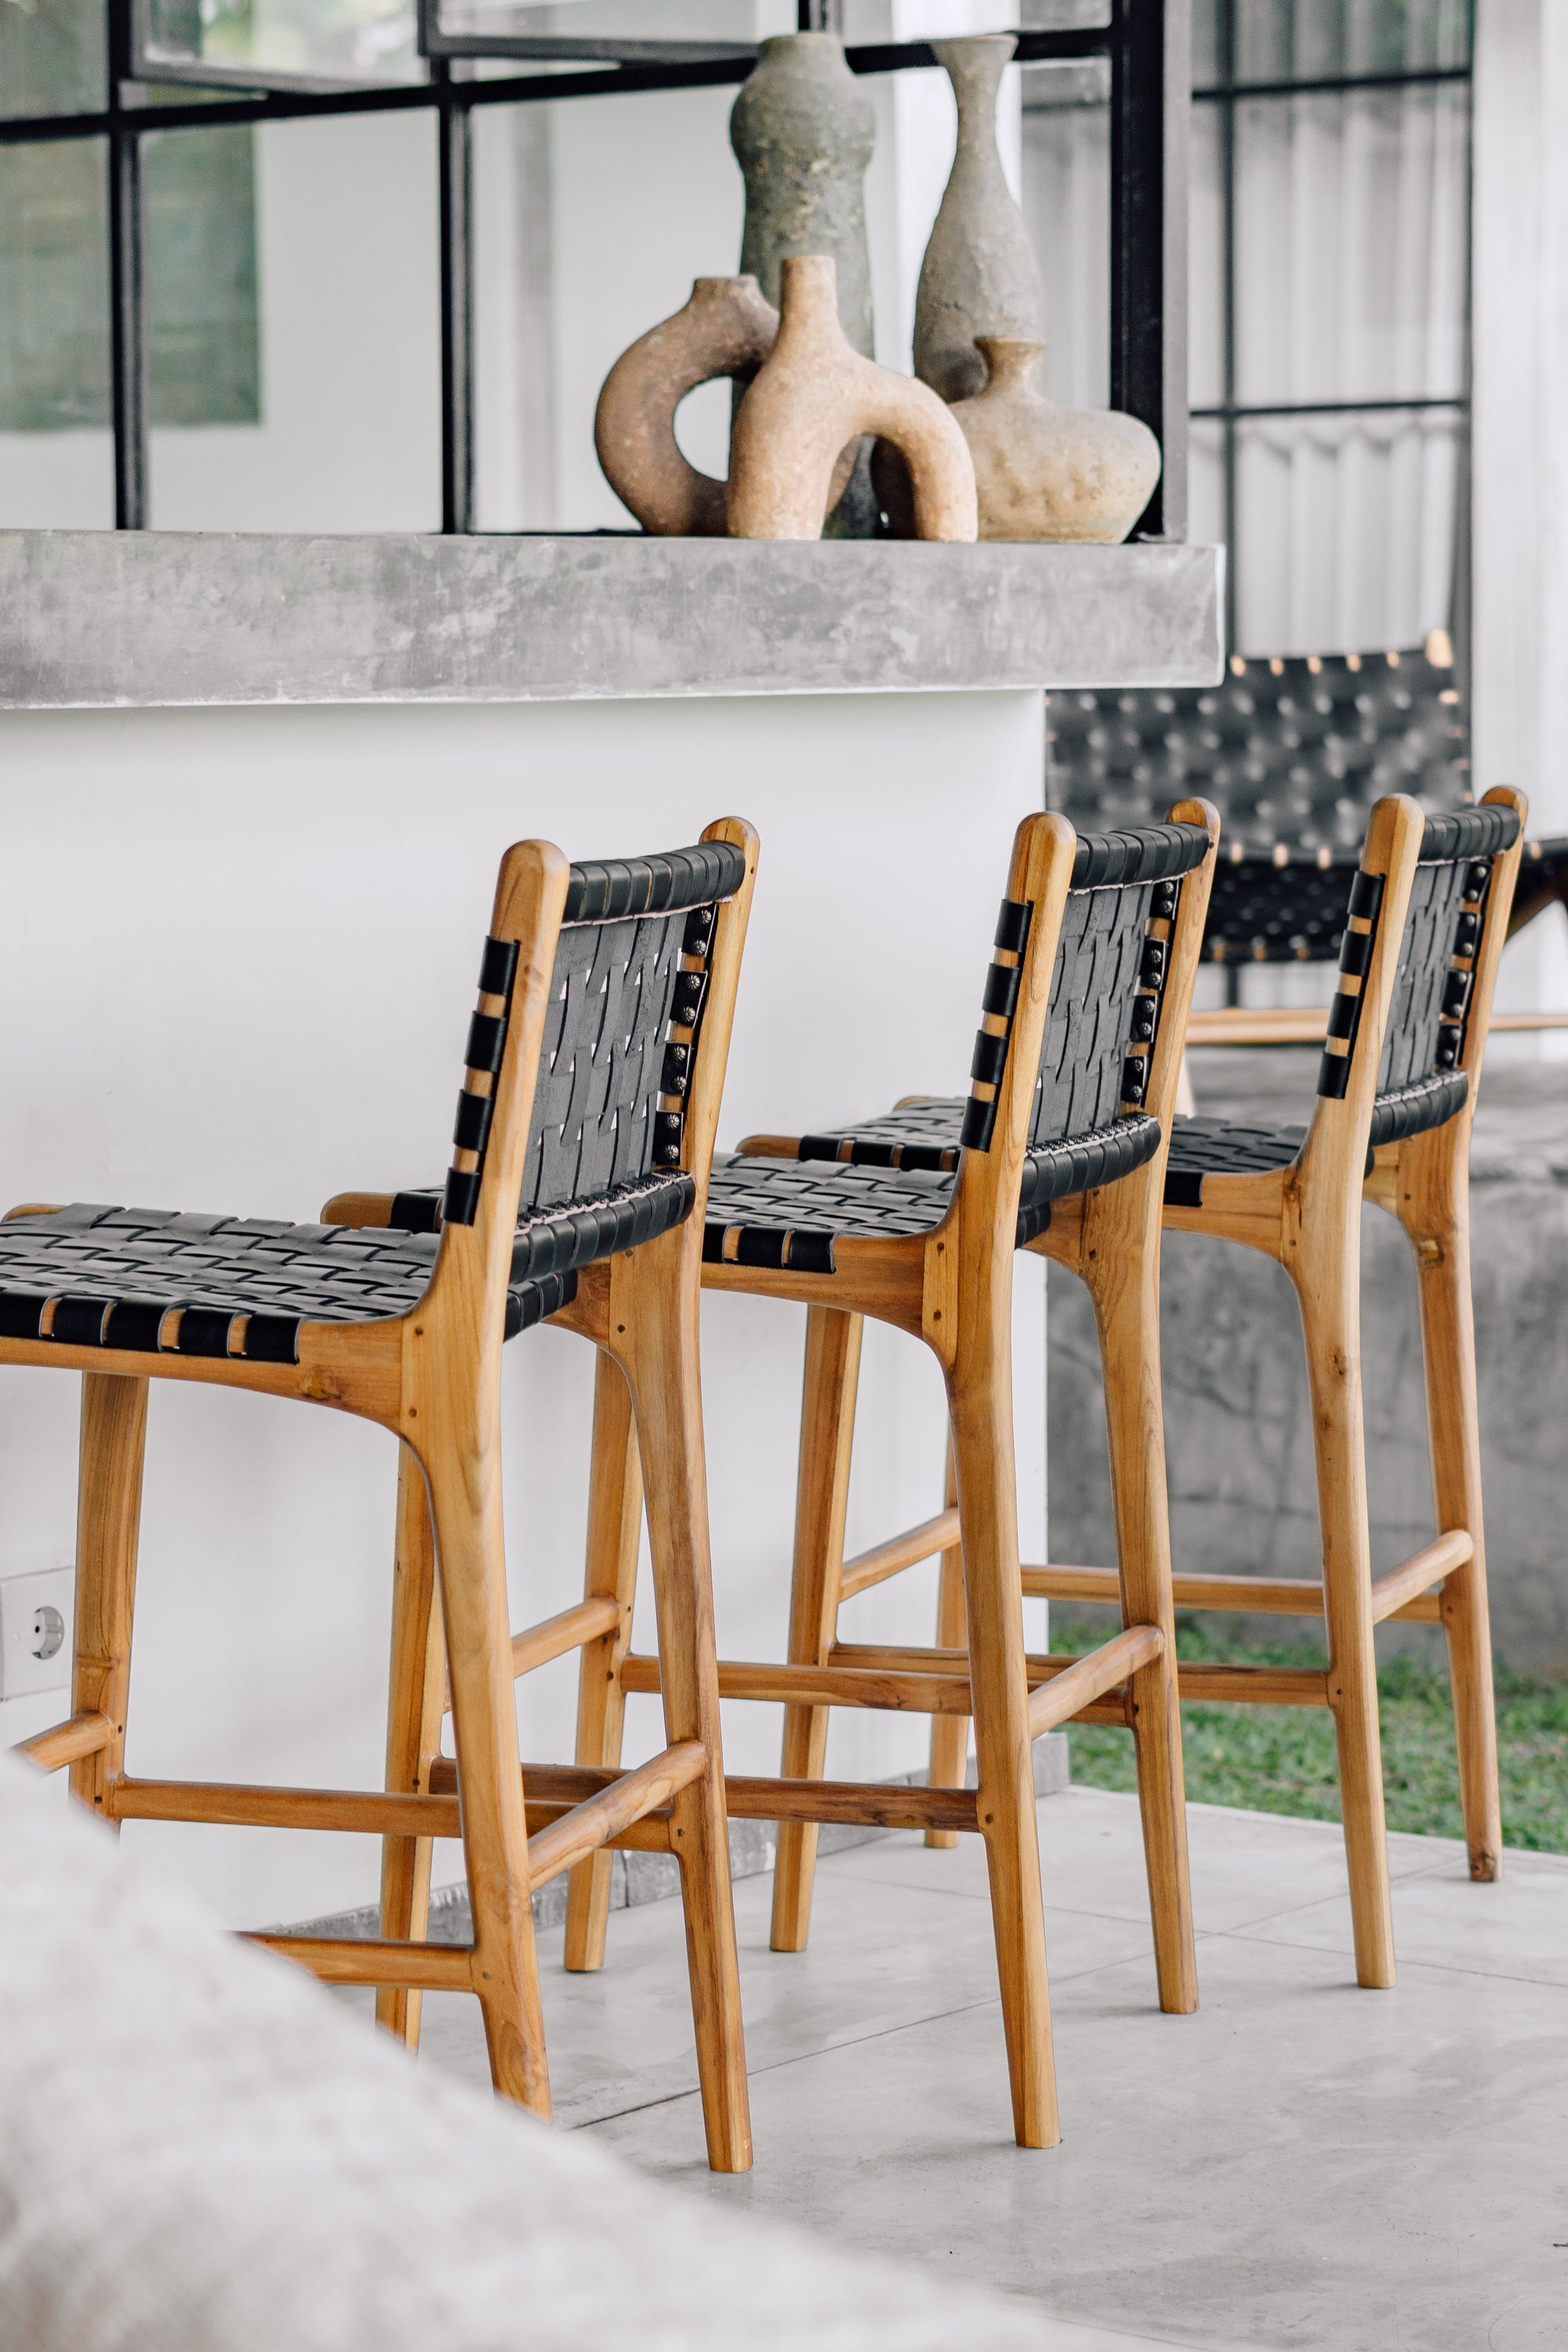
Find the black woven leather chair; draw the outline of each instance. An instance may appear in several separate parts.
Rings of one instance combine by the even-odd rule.
[[[944,1843],[978,1830],[986,1845],[1016,2137],[1025,2146],[1058,2139],[1030,1741],[1085,1710],[1134,1726],[1162,2007],[1185,2012],[1196,2002],[1173,1658],[1158,1369],[1157,1265],[1165,1133],[1214,859],[1217,821],[1204,803],[1182,803],[1166,825],[1081,838],[1058,816],[1032,816],[1019,828],[973,1060],[972,1093],[932,1129],[923,1106],[825,1137],[751,1139],[713,1173],[704,1247],[704,1285],[805,1302],[809,1314],[788,1664],[720,1663],[721,1695],[786,1702],[783,1780],[729,1780],[730,1811],[780,1820],[773,1948],[801,1949],[807,1934],[817,1823],[852,1820],[921,1828]],[[1074,1266],[1093,1287],[1103,1332],[1119,1510],[1125,1630],[1086,1659],[1025,1657],[1019,1587],[1010,1339],[1013,1252],[1029,1244]],[[948,1509],[853,1563],[842,1559],[845,1510],[862,1318],[869,1314],[925,1341],[942,1363],[951,1404]],[[829,1706],[843,1704],[926,1711],[939,1727],[937,1772],[924,1790],[822,1780]],[[849,1594],[938,1552],[945,1563],[936,1648],[861,1648],[837,1641],[837,1606]],[[637,1510],[625,1426],[605,1418],[595,1429],[595,1512],[630,1610]],[[623,1646],[612,1659],[613,1703],[584,1667],[580,1760],[608,1766],[618,1755],[620,1692],[658,1688],[659,1663]],[[567,1964],[593,1968],[603,1957],[602,1895],[584,1865],[572,1892]],[[973,1712],[979,1790],[963,1789],[966,1718]]]
[[[73,1718],[26,1745],[37,1763],[70,1769],[75,1793],[108,1821],[148,1818],[380,1832],[387,1839],[381,1940],[261,1938],[330,1980],[381,1987],[384,2016],[413,2039],[419,1988],[470,1990],[480,2000],[496,2088],[543,2114],[549,2095],[530,1890],[609,1842],[673,1850],[682,1864],[699,2058],[711,2162],[744,2169],[750,2141],[723,1804],[696,1343],[703,1201],[756,855],[751,828],[726,819],[694,849],[623,864],[571,866],[548,843],[521,843],[502,861],[444,1194],[423,1202],[344,1196],[318,1226],[89,1206],[15,1212],[0,1227],[0,1361],[83,1372]],[[374,1794],[152,1781],[125,1774],[124,1744],[147,1381],[174,1376],[336,1407],[378,1423],[402,1439],[388,1788]],[[614,1613],[585,1608],[510,1644],[500,1497],[499,1392],[502,1340],[552,1314],[590,1330],[637,1398],[657,1591],[668,1745],[628,1775],[520,1771],[513,1678],[530,1664],[604,1635]],[[462,1837],[474,1919],[472,1949],[422,1942],[432,1836]],[[445,1621],[456,1765],[437,1759]]]

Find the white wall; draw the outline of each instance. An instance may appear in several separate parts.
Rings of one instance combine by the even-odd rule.
[[[0,1202],[77,1198],[310,1218],[336,1189],[438,1181],[496,860],[509,839],[540,831],[582,856],[679,844],[731,808],[758,824],[764,849],[720,1139],[876,1113],[906,1091],[963,1090],[1012,828],[1041,795],[1042,698],[1026,694],[552,706],[15,714],[0,717],[0,788],[16,873],[3,958],[10,1015],[0,1041]],[[168,1382],[153,1398],[128,1761],[139,1772],[374,1787],[380,1776],[395,1447],[385,1433],[331,1413]],[[715,1296],[705,1303],[706,1383],[721,1636],[731,1655],[783,1654],[804,1310]],[[547,1329],[514,1342],[507,1357],[508,1528],[517,1623],[548,1614],[580,1593],[592,1351]],[[134,1824],[128,1828],[245,1925],[295,1919],[371,1898],[377,1867],[372,1841]],[[848,1540],[860,1547],[940,1505],[941,1382],[918,1343],[879,1330],[868,1336]],[[68,1561],[74,1522],[76,1377],[0,1370],[0,1574]],[[1020,1267],[1018,1427],[1026,1556],[1044,1556],[1043,1269]],[[828,1768],[888,1775],[922,1760],[925,1723],[840,1712]],[[844,1621],[852,1638],[930,1639],[933,1568],[857,1599]],[[574,1669],[562,1662],[523,1687],[525,1753],[570,1756]],[[726,1707],[732,1767],[776,1769],[777,1709]],[[62,1710],[51,1699],[0,1707],[0,1743],[23,1737]],[[632,1701],[632,1755],[658,1746],[656,1701]]]
[[[1479,0],[1477,16],[1474,257],[1474,419],[1475,768],[1478,786],[1512,782],[1531,796],[1532,833],[1568,832],[1568,765],[1563,757],[1563,715],[1568,709],[1568,462],[1563,421],[1568,411],[1568,152],[1561,131],[1568,93],[1568,10],[1557,0]],[[1551,913],[1516,940],[1503,964],[1498,1000],[1502,1010],[1568,1008],[1568,929]],[[1556,1057],[1568,1050],[1562,1034],[1514,1046]]]

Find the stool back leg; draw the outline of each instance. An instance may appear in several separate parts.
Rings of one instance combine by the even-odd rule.
[[[1303,1230],[1300,1249],[1285,1252],[1301,1312],[1312,1412],[1330,1671],[1329,1692],[1335,1727],[1358,1982],[1366,1988],[1389,1988],[1395,1979],[1386,1847],[1373,1631],[1360,1345],[1360,1200],[1345,1214],[1317,1217],[1310,1240]]]
[[[948,1381],[965,1577],[967,1633],[979,1783],[978,1817],[985,1845],[1016,2141],[1024,2147],[1054,2147],[1060,2137],[1056,2095],[1024,1643],[1012,1418],[1011,1280],[990,1286],[994,1296],[975,1297]]]
[[[69,1767],[71,1793],[106,1820],[109,1786],[122,1772],[148,1397],[147,1379],[88,1372],[82,1376],[75,1596],[73,1713],[101,1712],[115,1727],[107,1747]]]
[[[494,2085],[500,2093],[544,2117],[550,2114],[550,2095],[533,1927],[506,1584],[498,1414],[491,1410],[467,1443],[420,1440],[435,1529],[442,1612],[448,1651],[454,1735],[461,1793],[461,1822],[474,1933],[473,1981],[481,2008]],[[439,1392],[433,1381],[425,1391],[433,1404]],[[489,1382],[489,1402],[500,1383]]]
[[[847,1496],[863,1329],[862,1316],[812,1306],[807,1314],[788,1654],[791,1664],[825,1664],[836,1634],[840,1599]],[[770,1947],[776,1952],[801,1952],[808,1939],[818,1835],[818,1824],[787,1821],[779,1824]],[[830,1709],[791,1705],[784,1709],[781,1771],[784,1778],[820,1780],[824,1775]]]
[[[707,1751],[704,1770],[672,1801],[671,1848],[679,1861],[696,2043],[710,2165],[715,2171],[744,2171],[752,2162],[752,2145],[732,1906],[719,1700],[698,1334],[702,1226],[696,1218],[610,1263],[610,1341],[626,1375],[639,1442],[658,1618],[662,1700],[668,1742],[700,1741]]]
[[[600,1349],[596,1362],[584,1599],[614,1597],[620,1613],[616,1631],[584,1644],[580,1656],[575,1760],[579,1765],[612,1769],[620,1765],[626,1699],[620,1682],[621,1663],[630,1643],[642,1519],[643,1489],[637,1440],[626,1378],[613,1358]],[[602,1847],[570,1872],[564,1950],[568,1971],[594,1971],[604,1964],[613,1855]]]
[[[1449,1659],[1463,1815],[1471,1879],[1487,1884],[1501,1875],[1502,1841],[1483,1522],[1468,1198],[1468,1132],[1461,1138],[1441,1129],[1415,1139],[1402,1152],[1401,1219],[1411,1242],[1417,1273],[1430,1450],[1437,1532],[1464,1528],[1475,1544],[1472,1559],[1445,1579],[1440,1600]]]
[[[424,1476],[414,1455],[404,1446],[400,1448],[396,1508],[385,1785],[390,1792],[425,1793],[431,1764],[439,1752],[445,1674],[445,1646],[436,1588],[436,1551]],[[433,1840],[389,1836],[383,1840],[379,1934],[393,1940],[423,1940],[428,1921]],[[418,2045],[422,1993],[416,1988],[382,1987],[376,1996],[376,2021],[413,2049]]]
[[[941,1553],[935,1640],[937,1647],[962,1649],[966,1642],[966,1610],[962,1543]],[[963,1788],[966,1776],[970,1725],[968,1717],[939,1715],[932,1717],[928,1780],[931,1787]],[[952,1508],[957,1498],[956,1471],[951,1430],[947,1440],[944,1486],[944,1507]],[[928,1848],[952,1848],[960,1843],[959,1832],[928,1828],[923,1836]]]

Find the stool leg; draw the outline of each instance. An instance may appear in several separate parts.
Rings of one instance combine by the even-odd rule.
[[[935,1643],[942,1648],[962,1648],[967,1639],[963,1546],[958,1543],[941,1554]],[[969,1718],[951,1716],[932,1716],[928,1783],[933,1787],[963,1788],[965,1782],[969,1737]],[[946,1452],[944,1506],[951,1508],[957,1497],[953,1448],[950,1431]],[[924,1841],[928,1848],[954,1848],[961,1842],[957,1832],[927,1829]]]
[[[72,1794],[105,1819],[111,1785],[122,1773],[149,1382],[143,1378],[90,1372],[83,1375],[80,1421],[72,1712],[100,1712],[109,1717],[115,1729],[106,1748],[68,1768]]]
[[[1306,1265],[1291,1265],[1302,1316],[1312,1409],[1330,1667],[1328,1690],[1334,1717],[1358,1982],[1365,1988],[1386,1989],[1395,1980],[1386,1845],[1373,1632],[1359,1328],[1359,1201],[1347,1225],[1321,1229]]]
[[[1188,1853],[1173,1596],[1160,1355],[1158,1196],[1154,1194],[1152,1224],[1141,1236],[1142,1247],[1097,1253],[1090,1276],[1102,1359],[1112,1496],[1124,1623],[1158,1625],[1166,1642],[1163,1655],[1133,1674],[1131,1690],[1140,1801],[1161,2008],[1170,2013],[1191,2013],[1198,2005]]]
[[[1411,1236],[1417,1268],[1431,1461],[1438,1532],[1465,1528],[1475,1542],[1473,1560],[1446,1578],[1440,1599],[1450,1666],[1462,1803],[1471,1879],[1486,1884],[1501,1874],[1502,1842],[1481,1493],[1479,1422],[1468,1222],[1463,1201],[1442,1232]]]
[[[428,1787],[429,1766],[439,1752],[446,1654],[436,1593],[436,1554],[425,1481],[416,1461],[405,1445],[399,1452],[385,1783],[388,1791],[423,1793]],[[383,1842],[379,1934],[388,1940],[422,1940],[427,1929],[433,1844],[429,1838],[387,1837]],[[382,1988],[376,1992],[376,2021],[413,2049],[418,2045],[422,1996],[417,1989]]]
[[[440,1433],[424,1461],[435,1528],[442,1612],[449,1657],[454,1736],[460,1784],[463,1842],[474,1927],[474,1988],[481,2005],[493,2082],[498,2092],[543,2116],[550,2114],[550,2095],[532,1916],[505,1572],[498,1413],[493,1393],[481,1428]]]
[[[657,1608],[662,1697],[668,1741],[700,1741],[707,1751],[703,1774],[679,1792],[672,1806],[671,1849],[679,1860],[696,2042],[710,2166],[721,2173],[750,2169],[752,2146],[731,1893],[720,1715],[698,1340],[701,1227],[693,1220],[617,1262],[613,1308],[639,1439]]]
[[[791,1664],[825,1664],[837,1630],[853,1432],[864,1318],[837,1309],[812,1307],[807,1317],[788,1654]],[[799,1952],[808,1940],[818,1833],[816,1823],[787,1822],[779,1823],[770,1947],[776,1952]],[[790,1705],[784,1710],[781,1773],[784,1778],[818,1780],[824,1776],[829,1709]]]
[[[1004,1297],[982,1300],[948,1381],[965,1573],[968,1637],[979,1786],[978,1815],[985,1843],[1016,2140],[1023,2147],[1054,2147],[1060,2137],[1055,2085],[1024,1646],[1013,1440],[1009,1285]]]
[[[625,1707],[619,1671],[631,1637],[642,1514],[642,1479],[630,1394],[624,1373],[607,1352],[597,1356],[584,1598],[613,1597],[621,1613],[616,1631],[584,1644],[580,1654],[575,1762],[608,1769],[620,1764]],[[613,1854],[603,1847],[570,1872],[564,1952],[568,1970],[593,1971],[604,1966]]]

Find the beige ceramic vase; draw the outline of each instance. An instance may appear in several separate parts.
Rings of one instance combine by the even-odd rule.
[[[689,303],[679,312],[649,331],[622,354],[605,381],[596,409],[595,434],[600,465],[613,489],[647,532],[658,535],[723,535],[726,530],[726,485],[693,467],[679,447],[674,430],[675,413],[689,392],[718,377],[748,383],[773,348],[779,315],[763,295],[754,275],[696,279]]]
[[[1121,542],[1137,523],[1160,477],[1162,459],[1157,439],[1143,423],[1118,411],[1074,408],[1047,401],[1031,388],[1027,378],[1045,346],[1034,341],[984,335],[974,339],[989,370],[985,390],[954,404],[950,413],[964,436],[974,465],[981,540]]]
[[[833,259],[811,256],[785,257],[781,264],[781,325],[773,350],[741,404],[732,436],[729,502],[729,532],[740,538],[810,540],[819,537],[837,461],[864,434],[883,436],[902,453],[911,481],[915,537],[928,540],[970,541],[978,535],[974,473],[965,439],[940,398],[917,381],[881,368],[851,349],[838,321]]]

